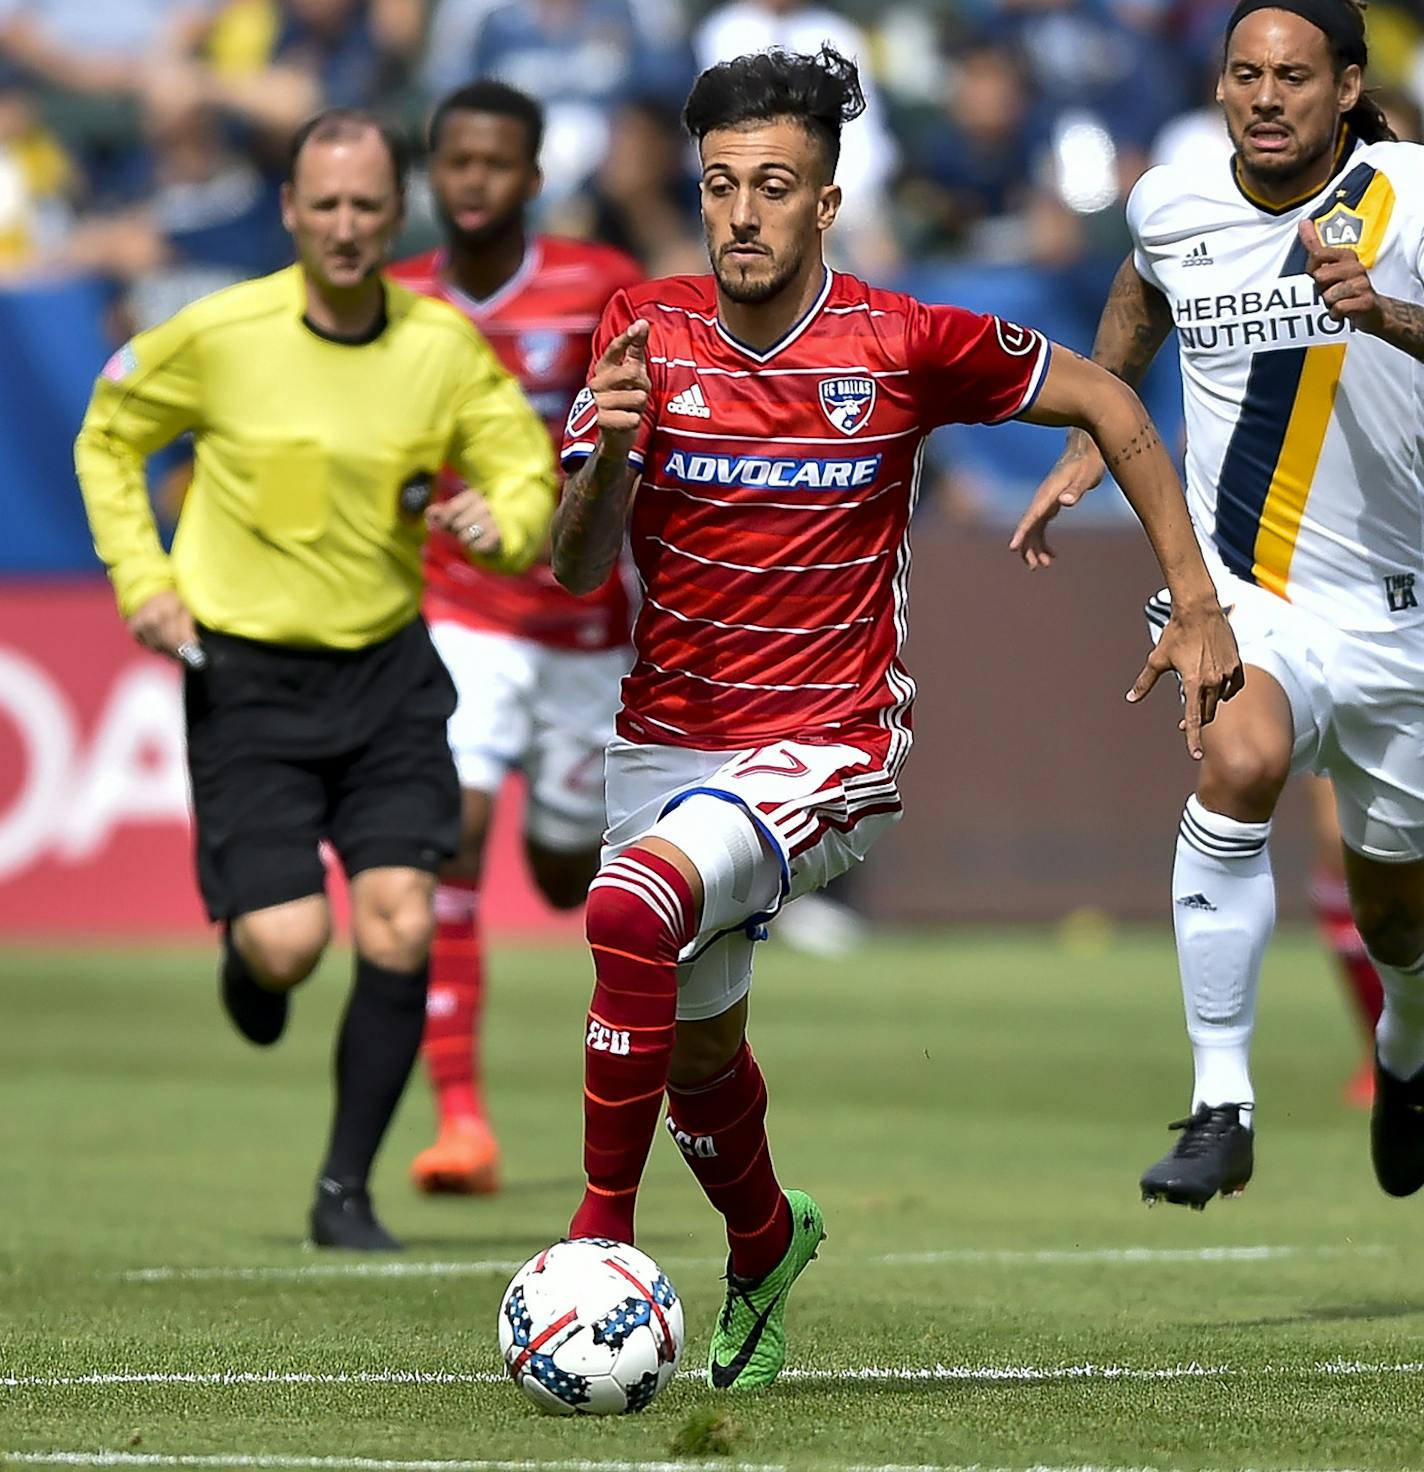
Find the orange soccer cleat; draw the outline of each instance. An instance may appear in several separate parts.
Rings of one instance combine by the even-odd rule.
[[[1367,1111],[1372,1107],[1375,1090],[1375,1079],[1373,1058],[1369,1058],[1362,1064],[1357,1072],[1347,1081],[1342,1090],[1343,1099],[1348,1107]]]
[[[430,1195],[439,1193],[481,1195],[494,1194],[499,1188],[499,1152],[497,1143],[487,1122],[479,1117],[453,1118],[442,1123],[437,1142],[420,1153],[412,1163],[411,1176],[416,1188]]]

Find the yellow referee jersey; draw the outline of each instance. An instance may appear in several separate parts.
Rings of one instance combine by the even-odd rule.
[[[210,295],[136,338],[112,357],[98,381],[76,445],[76,466],[98,554],[107,566],[125,618],[157,592],[175,587],[198,623],[238,636],[280,644],[358,649],[389,636],[417,615],[422,591],[425,523],[401,488],[433,478],[446,462],[486,499],[503,542],[499,555],[477,559],[507,572],[525,568],[544,546],[556,496],[552,452],[544,426],[478,332],[455,309],[386,282],[387,324],[376,338],[358,345],[328,340],[304,324],[305,283],[299,266]],[[195,472],[169,557],[161,548],[146,489],[144,458],[187,431],[193,433]]]

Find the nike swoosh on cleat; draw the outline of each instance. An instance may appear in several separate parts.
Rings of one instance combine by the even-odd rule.
[[[728,1364],[723,1365],[714,1360],[709,1364],[709,1374],[714,1387],[720,1389],[731,1388],[739,1376],[747,1367],[758,1345],[766,1326],[782,1295],[780,1292],[757,1318],[738,1352]]]

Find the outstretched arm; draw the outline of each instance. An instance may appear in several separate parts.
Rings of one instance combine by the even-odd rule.
[[[1117,272],[1101,315],[1092,352],[1092,361],[1135,389],[1172,328],[1171,308],[1162,294],[1142,278],[1129,254]],[[1042,482],[1009,542],[1032,570],[1050,565],[1055,555],[1046,542],[1046,527],[1060,509],[1074,505],[1101,481],[1106,466],[1090,434],[1076,428],[1070,430],[1063,453]]]
[[[1166,670],[1175,669],[1181,677],[1185,702],[1184,727],[1191,755],[1201,757],[1200,729],[1213,718],[1218,702],[1235,694],[1243,684],[1243,673],[1231,630],[1220,607],[1191,524],[1178,478],[1154,425],[1133,389],[1103,368],[1061,348],[1056,348],[1041,392],[1025,419],[1038,424],[1070,426],[1088,435],[1144,527],[1172,595],[1172,619],[1128,695],[1130,702],[1142,699]]]
[[[650,327],[646,320],[638,319],[609,343],[588,385],[598,409],[598,441],[592,453],[567,480],[553,521],[552,568],[558,581],[575,594],[587,594],[602,586],[612,572],[622,548],[628,512],[639,477],[628,458],[647,407],[651,385],[646,366],[646,348]]]

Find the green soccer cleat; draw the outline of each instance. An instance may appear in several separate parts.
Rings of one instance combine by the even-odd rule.
[[[779,1265],[756,1282],[738,1278],[728,1268],[726,1298],[716,1324],[709,1349],[708,1370],[710,1386],[719,1390],[762,1388],[771,1384],[780,1372],[786,1359],[785,1312],[788,1293],[825,1238],[822,1214],[814,1200],[804,1192],[789,1189],[785,1194],[792,1216],[791,1242]]]

